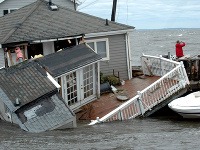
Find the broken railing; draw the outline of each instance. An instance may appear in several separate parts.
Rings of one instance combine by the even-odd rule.
[[[180,90],[181,89],[185,88],[188,83],[189,85],[189,82],[183,63],[174,61],[161,57],[157,57],[153,56],[143,55],[141,58],[142,67],[144,75],[157,76],[161,76],[161,78],[156,81],[152,84],[141,91],[138,91],[138,94],[134,97],[124,103],[117,108],[101,118],[97,117],[95,121],[94,119],[89,125],[93,125],[97,123],[106,122],[117,120],[125,120],[137,117],[138,116],[142,116],[146,111],[150,110],[155,106],[163,101]]]

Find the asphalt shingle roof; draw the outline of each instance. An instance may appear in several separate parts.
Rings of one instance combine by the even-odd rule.
[[[50,92],[57,90],[56,86],[48,79],[45,70],[40,67],[37,62],[31,61],[32,62],[27,61],[11,67],[7,68],[0,69],[0,86],[1,90],[5,93],[14,106],[16,102],[17,97],[20,102],[20,106],[22,106]]]
[[[22,63],[16,65],[9,68],[0,69],[0,97],[12,114],[15,123],[16,123],[23,129],[30,132],[40,132],[55,129],[64,126],[69,125],[69,127],[73,127],[72,123],[75,119],[75,114],[71,110],[65,103],[61,96],[60,96],[56,87],[48,78],[45,69],[41,67],[38,63],[33,60],[31,61],[26,61]],[[18,98],[20,105],[16,105],[16,98]]]
[[[101,56],[97,54],[89,47],[85,44],[84,43],[73,47],[65,49],[61,51],[51,54],[45,56],[36,60],[37,61],[47,69],[50,74],[54,77],[57,77],[61,75],[71,71],[87,65],[98,61],[101,60]]]
[[[76,11],[59,6],[57,11],[52,11],[49,9],[48,2],[43,0],[39,0],[35,2],[0,18],[0,44],[4,44],[8,43],[28,41],[27,42],[38,40],[54,39],[59,38],[74,36],[78,35],[91,33],[106,32],[123,30],[134,29],[134,27],[125,25],[110,21],[109,20],[107,26],[105,19],[100,18]]]

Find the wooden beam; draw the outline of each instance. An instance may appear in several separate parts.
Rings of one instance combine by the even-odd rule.
[[[10,50],[8,50],[8,54],[10,61],[11,65],[14,65],[14,63],[12,59],[12,56]]]

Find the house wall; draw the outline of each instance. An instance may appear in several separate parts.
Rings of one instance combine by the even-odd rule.
[[[113,73],[113,68],[116,76],[118,73],[119,72],[120,79],[126,80],[129,78],[128,75],[127,57],[126,46],[126,39],[125,34],[120,34],[118,35],[114,35],[89,38],[86,38],[86,42],[88,40],[92,40],[99,39],[108,38],[109,50],[109,55],[110,59],[107,61],[101,61],[100,64],[100,71],[105,75],[112,75]],[[43,43],[43,54],[46,55],[51,54],[49,53],[54,53],[54,42],[47,42]],[[4,66],[4,62],[3,55],[4,54],[0,55],[0,65]],[[13,57],[13,60],[15,60],[15,54]]]
[[[3,10],[8,9],[18,9],[27,5],[36,1],[38,0],[4,0],[4,2],[0,3],[0,16],[3,16]],[[70,0],[52,0],[52,2],[63,7],[65,7],[69,8],[74,9],[74,5],[72,1]],[[47,1],[49,0],[45,0]]]
[[[113,68],[116,76],[117,74],[118,76],[118,71],[119,73],[120,79],[126,80],[129,78],[128,75],[127,57],[126,46],[126,41],[125,34],[120,34],[118,35],[114,35],[101,37],[93,38],[86,38],[86,40],[91,40],[95,39],[108,38],[109,42],[109,52],[110,60],[108,61],[101,61],[100,66],[100,71],[105,75],[112,75],[113,73]]]

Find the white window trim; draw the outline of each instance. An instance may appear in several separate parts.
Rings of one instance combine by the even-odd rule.
[[[16,8],[11,8],[7,9],[3,9],[3,11],[6,10],[8,10],[8,14],[11,13],[12,10],[14,10],[14,11],[18,9]]]
[[[85,40],[87,44],[88,43],[92,43],[93,41],[94,45],[94,49],[97,54],[97,44],[95,43],[103,41],[107,42],[106,43],[106,55],[107,57],[102,58],[102,61],[106,61],[110,60],[109,51],[109,42],[108,38],[103,38],[99,39],[95,39],[87,40],[88,39]]]

